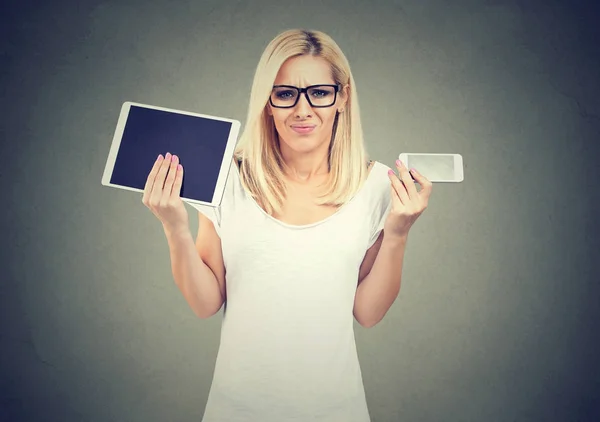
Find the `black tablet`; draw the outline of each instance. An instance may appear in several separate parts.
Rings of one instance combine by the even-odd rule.
[[[187,202],[216,207],[220,205],[241,123],[235,120],[125,101],[122,107],[102,179],[102,185],[142,193],[148,176],[159,154],[164,155],[168,152],[179,157],[180,164],[184,167],[184,176],[180,197]]]

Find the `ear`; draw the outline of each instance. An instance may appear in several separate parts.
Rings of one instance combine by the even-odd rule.
[[[337,106],[338,111],[343,112],[348,100],[350,92],[350,88],[348,84],[347,84],[342,87],[342,88],[339,94],[339,100]]]
[[[273,116],[273,113],[272,108],[270,104],[271,103],[267,103],[266,110],[268,114],[268,115]]]

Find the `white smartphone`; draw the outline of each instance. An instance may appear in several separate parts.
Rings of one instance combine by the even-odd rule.
[[[463,157],[459,154],[423,153],[400,153],[399,158],[409,169],[414,168],[431,182],[438,182],[457,183],[464,181],[463,162]]]

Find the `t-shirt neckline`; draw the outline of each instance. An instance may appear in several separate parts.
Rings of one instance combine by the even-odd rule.
[[[270,220],[284,227],[291,229],[306,229],[326,223],[338,215],[345,209],[365,190],[369,180],[373,178],[372,174],[377,166],[381,164],[377,161],[373,161],[373,165],[370,169],[366,179],[353,197],[329,216],[319,221],[313,223],[302,225],[294,225],[286,223],[268,214],[255,200],[246,190],[241,183],[240,174],[236,159],[234,157],[234,170],[236,173],[237,181],[239,184],[248,200],[265,216]]]

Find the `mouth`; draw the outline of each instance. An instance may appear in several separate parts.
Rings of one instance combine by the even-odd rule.
[[[315,128],[317,126],[313,125],[292,125],[291,127],[295,132],[304,134],[312,132]]]

